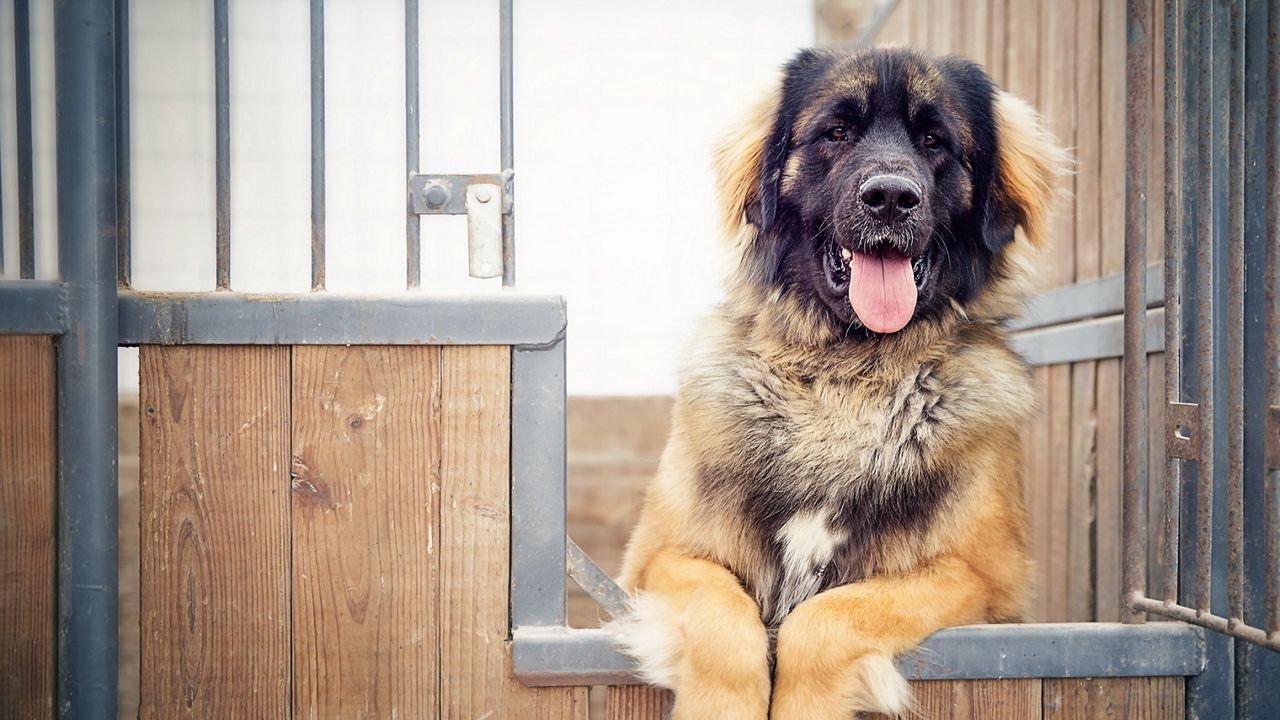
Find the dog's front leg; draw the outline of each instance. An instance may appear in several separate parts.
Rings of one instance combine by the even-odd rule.
[[[826,590],[801,604],[784,620],[778,636],[777,665],[771,720],[848,720],[858,711],[903,715],[911,704],[907,684],[893,665],[893,658],[943,627],[982,621],[986,613],[987,583],[958,557],[943,557],[908,575],[879,577]]]
[[[770,687],[767,635],[756,604],[741,587],[737,578],[721,565],[664,550],[655,555],[643,569],[644,581],[629,616],[612,625],[623,646],[640,660],[641,671],[650,682],[675,690],[674,720],[763,720],[767,719]]]

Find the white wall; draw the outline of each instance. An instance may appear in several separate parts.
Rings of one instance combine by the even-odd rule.
[[[671,393],[679,351],[692,323],[719,296],[719,271],[708,150],[719,132],[736,119],[796,48],[812,43],[814,18],[811,0],[730,0],[623,2],[573,0],[516,0],[516,126],[518,288],[566,295],[570,305],[569,390],[575,394]],[[208,0],[131,0],[134,281],[140,289],[201,290],[214,286],[214,196],[212,14]],[[309,64],[307,0],[233,0],[231,4],[232,284],[237,291],[302,291],[309,289]],[[403,4],[397,0],[329,0],[326,5],[328,287],[337,292],[397,292],[403,287],[404,225]],[[499,168],[497,2],[424,0],[421,14],[422,166],[426,172],[491,172]],[[48,159],[37,165],[42,275],[53,271],[52,87],[51,12],[39,1],[33,5],[38,150]],[[465,220],[459,216],[423,219],[424,292],[495,292],[497,283],[465,278]],[[0,59],[0,118],[7,269],[16,273],[12,68]],[[125,352],[121,365],[122,390],[136,389],[136,355]],[[12,1],[0,0],[0,18],[11,18]],[[0,58],[13,58],[7,32]]]

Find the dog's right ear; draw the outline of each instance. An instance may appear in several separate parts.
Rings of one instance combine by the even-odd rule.
[[[752,108],[747,120],[728,134],[715,150],[715,165],[722,224],[729,237],[736,237],[747,222],[763,231],[771,230],[777,219],[782,180],[790,149],[795,119],[807,100],[809,92],[822,77],[831,59],[821,51],[809,49],[802,51],[785,65],[779,85]]]

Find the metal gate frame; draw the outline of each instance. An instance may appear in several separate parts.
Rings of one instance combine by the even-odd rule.
[[[55,13],[59,260],[60,282],[35,281],[24,258],[22,280],[0,282],[0,333],[54,335],[58,348],[57,671],[56,706],[61,717],[115,717],[117,603],[116,346],[139,344],[499,344],[512,346],[511,565],[512,649],[516,675],[531,686],[635,682],[634,665],[605,631],[567,628],[565,573],[595,596],[606,611],[619,612],[626,597],[565,535],[565,306],[561,298],[504,293],[490,297],[289,295],[249,295],[230,291],[228,0],[215,0],[217,125],[217,287],[214,293],[163,294],[130,291],[128,128],[127,0],[57,0]],[[1217,717],[1235,704],[1236,658],[1251,658],[1223,636],[1188,623],[976,625],[939,631],[899,666],[912,679],[1187,676],[1189,717]],[[406,2],[406,123],[409,181],[406,193],[406,286],[419,285],[421,213],[466,213],[465,189],[472,184],[497,184],[502,192],[502,284],[514,284],[512,101],[512,0],[501,1],[501,171],[482,175],[428,175],[417,172],[417,0]],[[1266,194],[1269,225],[1251,215],[1245,222],[1260,238],[1271,227],[1267,305],[1270,350],[1275,350],[1275,192],[1277,132],[1272,122],[1268,170],[1250,171],[1242,187],[1256,199]],[[312,285],[324,288],[324,102],[312,103]],[[1145,236],[1139,202],[1129,202],[1126,300],[1130,309],[1145,307]],[[1145,80],[1146,4],[1130,0],[1130,94]],[[1267,62],[1276,63],[1277,0],[1247,6],[1249,38],[1269,31],[1273,40]],[[312,98],[323,97],[323,0],[312,0]],[[1242,117],[1256,132],[1269,113],[1278,118],[1274,71],[1269,84],[1248,76],[1255,97],[1264,83],[1266,108],[1250,104]],[[1251,559],[1244,571],[1253,599],[1264,582],[1277,583],[1272,551],[1262,563]],[[1126,349],[1141,357],[1147,337],[1142,311],[1126,314]],[[1126,455],[1140,446],[1141,400],[1127,401]],[[1126,501],[1145,490],[1143,467],[1126,462]],[[1126,527],[1130,541],[1145,524],[1140,505],[1127,504]],[[1241,2],[1215,3],[1213,17],[1229,17],[1238,28]],[[1215,587],[1225,597],[1227,564],[1209,563]],[[1194,13],[1196,3],[1166,1],[1167,18]],[[1130,152],[1130,180],[1145,176],[1145,158]],[[1259,431],[1246,440],[1245,463],[1257,462]],[[1258,487],[1232,488],[1216,472],[1210,486],[1259,495]],[[1143,363],[1130,363],[1128,388],[1138,387]],[[1205,569],[1181,553],[1184,578]],[[1224,81],[1243,78],[1224,64],[1212,68]],[[1266,529],[1275,529],[1274,481],[1264,491],[1273,499]],[[1192,263],[1169,262],[1164,269],[1172,279]],[[1219,181],[1212,188],[1220,199],[1239,195]],[[1245,413],[1259,413],[1258,391],[1245,400]],[[1134,564],[1126,588],[1142,590]],[[1261,653],[1253,667],[1268,667],[1275,657]],[[1264,681],[1244,677],[1242,694]],[[1145,111],[1129,109],[1135,131]],[[1242,522],[1257,525],[1259,511],[1253,508]],[[1134,609],[1160,612],[1131,596]],[[1141,184],[1130,182],[1128,197],[1133,201]],[[1166,323],[1180,323],[1179,312],[1169,311]],[[1194,551],[1194,535],[1177,541]],[[1171,283],[1170,308],[1181,302]],[[1184,356],[1195,339],[1187,334],[1182,345]],[[1208,557],[1225,556],[1220,542]],[[1256,294],[1243,303],[1259,310]],[[1219,261],[1217,275],[1232,279]]]

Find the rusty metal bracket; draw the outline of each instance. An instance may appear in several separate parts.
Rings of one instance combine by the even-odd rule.
[[[1167,454],[1172,457],[1193,461],[1198,461],[1199,406],[1195,403],[1169,402],[1166,415]]]
[[[512,171],[508,170],[500,174],[410,174],[408,188],[411,212],[421,215],[443,214],[448,215],[467,215],[466,201],[468,188],[473,185],[496,185],[502,189],[502,213],[509,214],[512,207]]]

